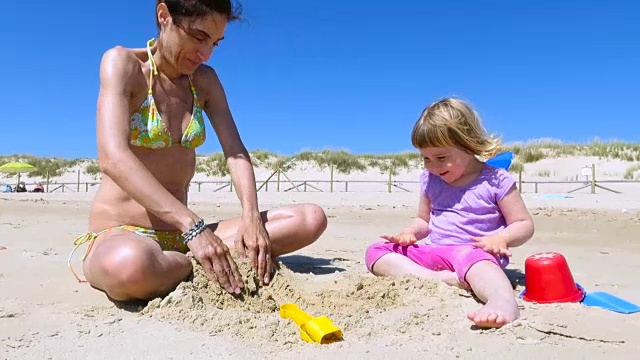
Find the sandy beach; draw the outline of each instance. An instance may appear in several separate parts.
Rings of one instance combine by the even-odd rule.
[[[435,357],[445,359],[526,359],[555,358],[596,359],[609,358],[634,359],[640,349],[640,314],[625,315],[580,304],[534,304],[519,300],[523,318],[499,330],[476,330],[466,318],[466,313],[481,306],[467,292],[429,281],[376,278],[367,273],[363,259],[364,248],[384,233],[395,232],[414,216],[417,193],[260,193],[262,209],[287,203],[314,202],[324,206],[330,222],[327,231],[314,245],[280,259],[280,269],[272,285],[240,301],[207,284],[197,270],[193,280],[183,283],[167,298],[134,308],[118,308],[86,283],[78,283],[65,265],[75,237],[85,230],[92,193],[1,194],[0,199],[0,245],[7,248],[0,253],[0,359],[169,359],[187,358],[280,359],[367,358],[374,359]],[[514,297],[524,289],[524,260],[532,254],[553,250],[566,256],[576,281],[588,291],[607,291],[634,303],[640,303],[640,241],[640,192],[620,194],[574,194],[570,198],[532,194],[523,194],[537,227],[535,237],[523,247],[515,248],[507,273],[515,285]],[[323,346],[303,342],[293,321],[279,318],[278,305],[291,300],[313,316],[328,315],[344,333],[344,341]],[[234,193],[191,193],[190,204],[206,219],[234,216],[241,211]],[[82,247],[72,259],[79,270]]]

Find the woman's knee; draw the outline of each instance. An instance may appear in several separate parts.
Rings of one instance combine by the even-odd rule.
[[[319,206],[315,204],[300,204],[281,209],[285,212],[275,212],[273,220],[287,219],[288,225],[288,233],[292,233],[296,234],[296,241],[304,243],[304,246],[311,244],[320,237],[327,227],[327,217],[323,209]]]
[[[89,270],[92,275],[90,281],[93,285],[105,291],[113,299],[120,300],[150,298],[166,290],[167,287],[175,284],[168,284],[169,278],[167,278],[160,257],[164,256],[161,250],[150,248],[149,244],[133,241],[126,241],[118,244],[105,251],[92,255],[91,266]]]
[[[119,247],[107,256],[102,257],[99,261],[99,269],[95,269],[101,274],[102,282],[108,284],[109,287],[121,289],[134,288],[143,283],[149,280],[150,275],[154,273],[157,261],[153,261],[154,254],[143,246],[128,244]]]
[[[315,240],[326,230],[328,223],[327,217],[322,207],[315,204],[302,204],[302,211],[304,219],[306,226],[312,234],[315,234],[311,237]]]

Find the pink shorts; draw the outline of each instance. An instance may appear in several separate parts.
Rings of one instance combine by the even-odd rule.
[[[504,270],[508,264],[510,259],[506,256],[502,256],[497,257],[481,249],[469,244],[453,245],[447,245],[415,244],[404,247],[394,243],[383,241],[371,245],[367,248],[365,256],[365,261],[367,268],[371,271],[374,264],[381,257],[389,253],[397,253],[407,257],[416,263],[430,270],[437,271],[447,270],[455,272],[461,282],[466,283],[465,278],[468,271],[474,264],[486,260],[494,263]]]

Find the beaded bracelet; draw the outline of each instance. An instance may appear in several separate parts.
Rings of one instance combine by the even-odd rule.
[[[203,219],[201,218],[197,223],[184,233],[182,235],[184,239],[183,241],[185,245],[186,245],[198,235],[203,232],[206,228],[206,225]]]

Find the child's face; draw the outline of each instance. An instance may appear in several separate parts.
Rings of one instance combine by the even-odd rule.
[[[474,156],[456,147],[428,147],[420,149],[420,152],[424,160],[424,167],[431,173],[440,177],[446,182],[450,184],[455,182],[461,178],[464,175],[469,164],[474,158]]]

